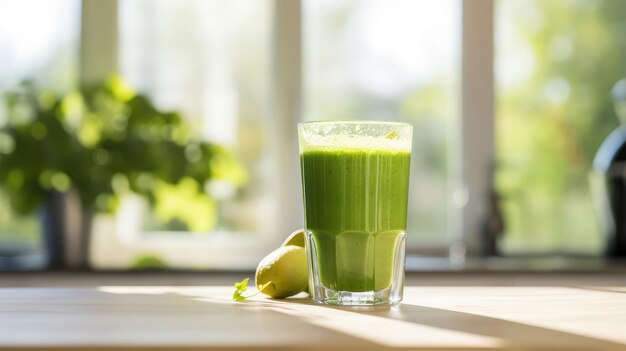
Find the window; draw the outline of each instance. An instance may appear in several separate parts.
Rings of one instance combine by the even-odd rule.
[[[450,239],[449,235],[451,178],[455,175],[451,162],[457,158],[455,137],[458,125],[459,56],[460,10],[458,1],[369,0],[365,1],[312,1],[304,1],[303,19],[304,35],[304,115],[306,120],[338,119],[368,119],[405,121],[414,125],[414,139],[411,175],[408,233],[409,247],[445,247]]]
[[[626,3],[618,0],[596,1],[578,1],[572,0],[540,1],[500,0],[496,7],[497,129],[497,166],[496,182],[506,226],[502,249],[508,253],[554,253],[599,254],[604,243],[595,216],[589,179],[593,158],[603,140],[618,124],[609,93],[613,85],[626,75],[626,20],[623,15],[626,11]]]
[[[277,38],[271,35],[282,19],[274,17],[277,2],[265,1],[255,3],[187,0],[178,2],[127,0],[120,2],[120,58],[122,74],[137,88],[150,95],[161,108],[181,109],[206,139],[230,147],[243,159],[251,181],[242,192],[218,200],[218,226],[207,236],[167,230],[152,213],[128,201],[117,222],[125,250],[113,243],[117,251],[127,252],[126,256],[118,254],[114,262],[102,249],[95,259],[104,267],[133,265],[144,258],[159,257],[172,267],[215,267],[232,268],[236,261],[219,256],[227,242],[240,239],[238,246],[251,246],[252,263],[265,249],[259,243],[271,244],[285,234],[285,225],[271,211],[281,212],[284,207],[302,207],[297,196],[291,196],[287,203],[276,195],[276,186],[270,179],[286,177],[276,172],[278,159],[295,155],[279,154],[275,148],[290,148],[279,130],[270,126],[278,121],[271,113],[272,89],[281,72],[271,72],[272,55],[277,55]],[[304,119],[341,119],[356,118],[406,120],[416,127],[415,149],[422,150],[414,159],[411,202],[410,242],[423,248],[445,248],[450,240],[449,179],[454,175],[450,165],[455,156],[454,136],[457,124],[458,59],[459,2],[451,0],[436,6],[427,2],[394,1],[391,6],[380,1],[356,2],[303,2],[302,21],[285,22],[279,26],[302,26],[303,60],[300,64],[303,77]],[[349,69],[349,62],[361,57],[373,57],[354,69]],[[280,138],[279,144],[269,143],[270,138]],[[188,254],[181,258],[179,253],[183,246]],[[144,214],[140,216],[128,215],[129,211]],[[437,39],[430,36],[431,32],[439,32]],[[287,116],[297,123],[297,115]],[[297,29],[280,27],[288,31]],[[416,17],[403,14],[420,14]]]

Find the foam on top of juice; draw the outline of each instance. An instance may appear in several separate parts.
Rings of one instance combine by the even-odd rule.
[[[300,152],[313,151],[383,151],[393,153],[411,153],[412,126],[400,123],[394,124],[375,123],[363,124],[346,122],[344,123],[314,123],[301,125],[299,131]]]
[[[361,136],[332,135],[328,136],[315,136],[306,140],[303,144],[301,141],[300,152],[313,151],[383,151],[395,153],[410,153],[411,149],[411,144],[403,140],[387,140],[379,137]]]

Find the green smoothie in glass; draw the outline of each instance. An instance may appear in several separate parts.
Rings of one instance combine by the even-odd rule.
[[[301,165],[310,277],[314,301],[323,303],[356,304],[396,303],[401,299],[404,270],[404,252],[412,128],[409,124],[376,122],[314,122],[301,124],[299,128]]]

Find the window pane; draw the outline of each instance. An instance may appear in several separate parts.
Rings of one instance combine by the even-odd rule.
[[[78,70],[78,52],[80,0],[38,0],[20,1],[0,0],[0,125],[4,125],[6,121],[4,95],[25,80],[30,80],[38,89],[49,89],[59,92],[67,91],[75,86]],[[38,213],[21,215],[13,209],[5,191],[0,190],[0,258],[6,254],[10,256],[18,252],[28,251],[41,246],[42,242]],[[0,259],[0,270],[8,260]],[[43,264],[43,260],[37,259],[31,264]],[[28,266],[30,262],[20,261]],[[22,155],[25,159],[30,155]],[[20,268],[15,266],[7,268]]]
[[[0,68],[0,90],[4,91],[27,79],[35,81],[43,88],[53,88],[57,90],[68,90],[74,86],[78,73],[78,52],[80,1],[76,0],[34,0],[22,1],[0,0]]]
[[[226,182],[213,182],[208,190],[217,202],[217,224],[214,229],[233,231],[259,232],[266,225],[263,210],[272,199],[267,187],[270,154],[266,145],[271,124],[268,113],[270,61],[271,2],[267,0],[259,1],[186,0],[180,1],[125,0],[120,2],[120,49],[122,73],[134,87],[150,96],[160,109],[181,111],[203,139],[223,146],[234,152],[245,168],[246,187],[236,189]],[[173,229],[177,226],[165,226],[158,216],[153,213],[145,218],[144,229],[149,230]],[[197,215],[212,215],[206,211]]]
[[[455,0],[437,1],[389,0],[340,1],[322,0],[304,1],[304,34],[305,108],[304,115],[307,120],[350,119],[368,119],[406,121],[414,125],[414,139],[411,174],[408,229],[409,245],[430,246],[441,246],[449,240],[449,179],[454,170],[450,166],[456,158],[454,137],[457,125],[459,74],[459,2]]]
[[[535,253],[556,252],[589,254],[600,252],[602,239],[597,228],[589,182],[592,161],[597,150],[604,139],[618,124],[609,95],[610,89],[626,73],[626,2],[619,0],[558,0],[548,1],[502,0],[497,3],[496,20],[497,110],[497,170],[496,179],[506,226],[502,249],[510,253]]]
[[[222,0],[119,0],[119,50],[121,75],[140,93],[146,95],[160,110],[180,112],[196,137],[227,150],[230,156],[211,159],[211,179],[199,195],[197,183],[183,179],[178,185],[158,185],[153,188],[157,205],[151,209],[143,198],[129,196],[123,199],[115,219],[94,232],[92,262],[96,268],[134,268],[161,267],[191,269],[249,269],[255,267],[272,243],[280,240],[280,233],[275,230],[277,202],[273,192],[276,154],[270,146],[274,137],[270,112],[272,1]],[[106,235],[115,230],[118,235]]]

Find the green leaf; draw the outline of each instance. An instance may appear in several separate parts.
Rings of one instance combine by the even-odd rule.
[[[247,297],[241,294],[247,290],[247,286],[249,279],[250,278],[246,278],[240,282],[235,283],[234,286],[235,290],[233,294],[233,300],[238,301],[242,301],[246,299]]]
[[[250,278],[246,278],[240,282],[234,284],[235,291],[234,291],[232,299],[236,301],[242,301],[246,299],[250,298],[262,292],[262,291],[274,282],[270,281],[263,285],[258,285],[258,291],[253,294],[246,296],[242,294],[247,290],[247,286]]]
[[[246,278],[240,282],[236,283],[234,285],[237,290],[245,291],[247,290],[247,286],[249,279],[250,278]]]

